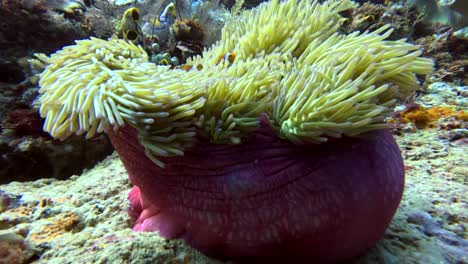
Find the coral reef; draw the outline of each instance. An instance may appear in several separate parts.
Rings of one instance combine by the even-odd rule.
[[[353,2],[332,0],[324,3],[291,0],[283,2],[273,1],[241,14],[223,27],[221,40],[198,56],[188,60],[189,70],[160,66],[148,62],[148,55],[141,47],[120,39],[101,40],[94,38],[78,41],[48,57],[37,56],[47,66],[40,76],[40,114],[45,118],[44,129],[56,138],[63,140],[74,134],[92,137],[104,131],[109,135],[135,186],[131,194],[132,215],[140,215],[133,229],[141,231],[156,231],[166,238],[182,238],[204,253],[223,259],[252,260],[296,259],[329,262],[351,259],[363,253],[380,238],[395,212],[403,192],[404,168],[398,148],[386,128],[384,118],[389,116],[398,99],[406,99],[418,84],[417,74],[425,75],[432,71],[432,61],[420,57],[418,47],[402,41],[385,40],[392,33],[387,25],[369,33],[337,34],[342,20],[339,12],[354,6]],[[309,216],[315,216],[312,222],[303,222]],[[367,210],[361,210],[363,201],[367,203]],[[285,22],[271,17],[286,18]]]
[[[73,174],[82,172],[83,168],[88,168],[111,152],[112,148],[106,139],[102,137],[94,142],[102,144],[84,144],[76,138],[60,144],[41,131],[42,121],[33,102],[37,96],[37,79],[35,75],[39,69],[30,67],[27,61],[34,52],[50,53],[81,38],[94,34],[94,25],[100,25],[108,19],[102,16],[92,24],[88,20],[88,9],[96,9],[78,0],[54,0],[50,1],[36,0],[15,1],[3,0],[0,6],[0,15],[2,19],[0,30],[0,69],[1,73],[0,84],[0,182],[8,182],[14,180],[28,180],[51,176],[61,178],[69,177]],[[98,1],[102,3],[108,1]]]
[[[244,14],[237,16],[241,9],[257,5],[260,1],[222,1],[232,12],[225,10],[218,1],[176,1],[176,21],[166,28],[168,35],[138,40],[145,52],[116,40],[77,43],[97,52],[84,59],[97,60],[96,77],[111,88],[98,100],[107,100],[96,117],[99,121],[96,131],[110,134],[124,162],[125,169],[116,154],[94,167],[95,163],[112,151],[105,135],[95,135],[91,142],[74,135],[62,142],[52,139],[39,129],[43,122],[35,112],[33,101],[38,93],[36,72],[61,63],[41,55],[42,62],[31,68],[27,63],[31,52],[50,53],[79,39],[91,36],[107,39],[117,33],[122,16],[131,7],[141,10],[140,26],[153,21],[170,5],[169,1],[140,0],[134,1],[25,0],[21,1],[3,0],[0,11],[5,19],[0,27],[0,71],[5,74],[0,75],[0,183],[53,177],[66,180],[43,179],[38,181],[0,185],[0,263],[121,263],[221,263],[204,256],[180,241],[166,240],[155,234],[131,232],[130,227],[159,231],[161,235],[172,237],[188,218],[191,225],[204,227],[218,219],[201,209],[206,221],[198,225],[190,221],[195,213],[186,207],[199,201],[209,207],[209,190],[228,192],[230,201],[234,201],[244,194],[264,188],[265,182],[258,188],[253,178],[229,177],[235,172],[240,176],[251,175],[252,170],[240,168],[239,160],[251,157],[238,149],[249,148],[246,153],[256,152],[254,167],[259,168],[263,164],[260,141],[271,147],[285,139],[293,142],[268,151],[280,157],[282,149],[291,147],[288,157],[297,152],[296,146],[328,140],[307,150],[320,152],[313,160],[320,169],[335,156],[342,154],[349,136],[361,136],[369,125],[383,126],[385,116],[395,135],[405,160],[406,189],[401,206],[381,241],[367,253],[352,263],[468,263],[466,255],[466,199],[462,194],[467,192],[466,149],[468,141],[467,87],[454,85],[467,83],[467,41],[457,24],[459,19],[435,22],[423,8],[436,1],[418,1],[412,8],[400,3],[408,1],[359,1],[364,5],[339,12],[347,21],[309,13],[317,25],[340,24],[337,36],[310,34],[318,53],[327,54],[323,60],[310,56],[313,72],[305,70],[299,57],[310,39],[304,38],[295,43],[289,42],[293,56],[285,56],[278,47],[269,50],[270,38],[296,39],[302,32],[293,27],[274,32],[290,22],[283,13],[281,26],[246,28]],[[370,104],[355,113],[377,111],[363,130],[349,131],[345,121],[337,128],[330,125],[341,120],[335,118],[356,105],[338,103],[337,107],[349,107],[338,114],[328,113],[329,105],[314,109],[318,116],[307,116],[310,105],[299,100],[308,90],[297,89],[286,95],[287,89],[271,89],[282,82],[289,87],[335,85],[313,98],[317,106],[340,96],[331,92],[347,67],[327,79],[322,78],[346,63],[346,53],[334,54],[323,47],[329,45],[331,51],[349,49],[342,32],[351,34],[348,44],[362,40],[365,46],[378,49],[380,43],[403,38],[418,41],[426,55],[436,62],[436,72],[415,94],[416,78],[407,90],[399,84],[363,101]],[[223,245],[208,233],[200,244],[196,240],[198,227],[190,228],[185,240],[208,254],[212,244]],[[89,124],[78,115],[78,120],[52,129],[56,134],[72,132],[82,133],[96,123],[88,117]],[[154,205],[169,204],[155,198],[158,186],[168,186],[157,193],[165,193],[176,204],[156,215]],[[462,1],[439,1],[449,5],[432,13],[436,19],[442,14],[452,14],[451,8],[464,13]],[[403,60],[386,65],[381,61],[373,61],[362,68],[382,67],[384,73],[397,64],[406,69],[410,63]],[[220,174],[218,188],[199,180],[208,170]],[[255,237],[269,237],[272,233],[261,223],[251,232],[238,232]],[[142,86],[155,84],[145,78],[154,78],[163,92],[150,96]],[[224,166],[217,168],[211,164],[223,162],[224,146],[232,151],[227,161],[239,167]],[[79,86],[75,102],[78,106],[93,90],[82,92],[85,86]],[[129,198],[131,207],[127,209],[126,195],[130,188],[126,173],[137,186],[151,186],[146,188],[133,187]],[[318,221],[332,222],[341,218],[325,210]],[[241,35],[245,29],[266,42],[250,42]],[[367,54],[388,60],[391,45],[381,51]],[[233,40],[221,39],[221,26],[231,18],[223,34],[236,35]],[[392,111],[395,102],[385,98],[406,99],[409,94],[412,98]],[[353,245],[358,245],[373,223],[379,222],[375,216]],[[203,47],[219,42],[200,57],[187,60],[190,55],[202,53]],[[287,162],[276,159],[265,167],[270,171]],[[233,202],[221,207],[243,214],[243,210]],[[183,166],[190,167],[186,176],[195,178],[191,183],[180,177]],[[355,174],[350,170],[338,179],[340,186]],[[360,183],[380,193],[386,192],[379,187],[373,188],[365,176]],[[374,89],[393,82],[391,78],[377,80]],[[114,106],[109,98],[113,98],[125,124],[119,123]],[[148,102],[157,104],[171,102],[161,109],[150,109]],[[268,57],[268,51],[277,56],[264,65],[259,58]],[[276,248],[273,252],[289,252],[286,243]],[[256,98],[248,94],[253,86],[259,86]],[[287,214],[292,217],[308,206],[302,206]],[[186,93],[164,93],[182,88],[190,88]],[[366,29],[376,38],[365,43]],[[283,200],[264,207],[279,209]],[[372,71],[362,75],[364,82],[372,78]],[[322,82],[317,83],[306,78],[314,74]],[[351,103],[365,93],[359,88]],[[337,175],[328,169],[326,182]],[[195,106],[192,120],[184,116]],[[353,155],[354,160],[362,154],[378,156],[362,151]],[[189,174],[201,166],[206,172]],[[259,120],[255,116],[263,111],[268,113]],[[106,72],[113,78],[102,77],[99,71]],[[202,87],[200,95],[190,87]],[[274,127],[264,134],[259,128]],[[336,64],[327,63],[328,58],[336,58]],[[350,54],[349,65],[366,61],[353,61]],[[222,226],[220,230],[232,230],[232,226]],[[263,210],[261,204],[255,203],[256,210]],[[260,84],[254,80],[263,78],[267,81]],[[449,81],[455,84],[437,83],[433,81]],[[389,24],[393,31],[381,29]],[[203,191],[192,195],[190,189]],[[274,143],[266,143],[272,134]],[[316,199],[326,201],[327,194]],[[246,112],[254,106],[263,108]],[[160,180],[155,175],[170,176]],[[370,132],[381,140],[381,134]],[[274,192],[261,192],[274,197]],[[316,203],[312,208],[323,210]],[[275,70],[281,78],[274,79]],[[334,196],[347,193],[335,191]],[[115,62],[120,53],[124,58]],[[113,50],[108,44],[119,46]],[[127,54],[118,49],[129,49]],[[150,179],[152,184],[141,184]],[[309,187],[294,180],[297,185]],[[70,102],[71,112],[76,110]],[[312,222],[316,218],[304,217]],[[138,70],[143,64],[144,72]],[[296,196],[289,201],[298,201]]]
[[[451,35],[452,30],[449,28],[443,33],[438,35],[428,36],[419,39],[415,41],[423,46],[425,56],[432,57],[436,63],[437,70],[433,77],[432,76],[434,82],[439,81],[447,81],[456,82],[464,85],[468,84],[468,40],[456,38]]]
[[[70,139],[62,143],[45,136],[40,136],[36,137],[28,136],[17,137],[4,130],[0,137],[0,150],[3,154],[0,158],[0,183],[6,183],[12,181],[24,181],[47,177],[52,177],[60,179],[68,178],[72,175],[81,173],[85,168],[90,168],[99,161],[111,154],[113,150],[108,140],[105,136],[100,136],[88,142],[84,142],[80,138],[76,137]]]
[[[416,39],[421,34],[427,33],[427,30],[423,21],[424,14],[417,9],[405,5],[391,4],[392,5],[375,4],[368,2],[366,2],[356,8],[343,13],[348,19],[342,28],[347,32],[351,32],[358,31],[363,32],[367,30],[373,31],[384,25],[390,25],[395,30],[390,34],[389,39],[397,39],[406,38],[412,40]]]
[[[231,14],[219,0],[209,1],[202,1],[178,0],[176,3],[176,7],[178,14],[178,20],[191,20],[202,26],[205,30],[205,35],[203,44],[208,47],[213,44],[221,38],[221,31],[226,21],[228,21],[232,16]]]
[[[175,39],[177,42],[176,47],[183,53],[188,53],[187,55],[182,53],[180,57],[186,58],[189,55],[197,55],[201,54],[204,46],[204,42],[206,34],[206,31],[204,27],[194,20],[190,19],[186,19],[184,20],[177,20],[172,27],[174,31]]]
[[[122,16],[124,12],[124,7],[118,7],[114,5],[108,1],[104,0],[95,1],[87,7],[86,12],[83,14],[84,18],[84,26],[91,35],[96,37],[106,39],[117,33],[118,26],[119,22],[119,17],[123,17]]]
[[[5,129],[10,129],[16,136],[20,137],[28,135],[37,136],[42,134],[42,121],[36,111],[29,109],[17,109],[9,112],[5,122],[2,126]]]
[[[183,63],[191,56],[200,54],[204,47],[211,45],[220,38],[221,29],[227,19],[231,17],[230,13],[217,1],[177,1],[173,2],[169,1],[154,2],[149,2],[134,5],[142,10],[142,18],[140,24],[143,37],[143,46],[150,56],[160,53],[169,53]],[[158,49],[155,53],[150,47],[157,42]]]
[[[80,1],[61,1],[57,0],[51,1],[44,1],[34,0],[18,1],[4,0],[0,7],[0,15],[3,19],[0,29],[0,40],[2,64],[6,61],[16,62],[15,58],[19,58],[30,54],[31,50],[38,52],[51,52],[66,45],[72,44],[75,39],[90,36],[83,26],[82,11],[86,6],[79,6]]]

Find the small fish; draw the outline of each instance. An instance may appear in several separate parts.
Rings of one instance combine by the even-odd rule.
[[[174,3],[169,3],[164,9],[156,18],[156,16],[152,19],[144,24],[141,30],[147,38],[151,39],[156,35],[159,40],[161,44],[167,42],[170,36],[170,28],[175,21],[177,15],[176,11],[176,7]]]
[[[175,22],[177,13],[176,12],[175,4],[170,2],[160,14],[159,16],[151,21],[152,27],[157,30],[171,25]]]
[[[119,30],[122,35],[124,39],[129,40],[134,42],[138,40],[138,39],[141,34],[138,23],[140,18],[140,12],[137,8],[133,7],[131,7],[125,11],[120,24],[120,30]]]
[[[176,18],[177,12],[176,14],[176,9],[175,4],[171,2],[172,3],[168,4],[158,18],[161,24],[173,24]]]
[[[216,64],[219,64],[222,60],[229,62],[231,64],[233,63],[236,57],[236,56],[235,52],[231,51],[232,52],[227,52],[223,54],[220,55],[217,59],[217,60]]]

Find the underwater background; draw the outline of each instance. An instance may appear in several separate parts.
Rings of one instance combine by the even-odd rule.
[[[204,255],[181,240],[166,239],[152,232],[132,232],[135,220],[127,212],[130,206],[127,196],[132,187],[126,170],[106,134],[99,134],[87,140],[81,135],[72,135],[64,140],[55,139],[43,131],[44,121],[38,112],[39,82],[49,55],[80,40],[92,37],[103,39],[116,38],[139,45],[148,55],[148,61],[156,65],[165,65],[170,70],[201,71],[203,66],[186,63],[220,40],[223,26],[229,21],[240,18],[244,11],[255,8],[263,2],[259,0],[176,0],[24,0],[20,1],[2,0],[0,9],[0,263],[237,263],[217,260]],[[404,39],[421,47],[423,57],[433,59],[434,69],[431,74],[418,76],[419,86],[411,96],[400,101],[385,121],[401,150],[404,161],[405,189],[400,205],[383,238],[362,256],[344,263],[468,263],[468,129],[468,2],[464,0],[383,0],[379,1],[357,1],[358,6],[339,12],[344,19],[339,29],[340,33],[372,32],[387,24],[393,29],[388,40]],[[215,65],[236,63],[236,52],[228,51],[215,55]],[[292,18],[272,17],[274,21]]]

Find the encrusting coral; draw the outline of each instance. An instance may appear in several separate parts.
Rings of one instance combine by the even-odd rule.
[[[44,129],[56,138],[64,139],[73,134],[85,134],[88,138],[102,132],[108,133],[135,187],[130,194],[131,214],[138,218],[133,229],[141,231],[157,231],[166,238],[182,238],[205,253],[218,257],[240,260],[273,260],[277,257],[295,258],[323,263],[346,260],[363,253],[380,239],[393,216],[401,198],[404,181],[404,166],[398,147],[386,127],[384,119],[390,115],[397,99],[406,99],[418,85],[417,74],[429,74],[432,70],[432,61],[421,57],[419,48],[402,40],[394,41],[385,40],[392,31],[387,25],[373,32],[340,34],[338,29],[343,21],[338,12],[354,7],[352,1],[330,0],[320,4],[313,0],[273,0],[230,20],[223,29],[221,39],[201,55],[188,60],[180,69],[152,64],[143,49],[123,40],[114,39],[104,40],[94,38],[78,41],[48,57],[40,56],[33,63],[47,66],[40,76],[40,114],[45,118]]]
[[[215,142],[240,142],[241,136],[257,128],[259,114],[267,113],[279,136],[298,142],[308,141],[323,142],[329,137],[353,136],[370,130],[385,127],[384,118],[389,114],[398,98],[406,98],[418,84],[415,74],[428,74],[432,68],[432,61],[419,57],[421,51],[415,46],[401,41],[384,41],[392,30],[384,27],[372,33],[343,35],[337,33],[340,23],[340,17],[337,12],[354,6],[348,1],[329,1],[322,5],[312,1],[279,3],[274,1],[231,21],[223,28],[222,39],[200,57],[189,60],[188,64],[203,65],[202,69],[187,72],[149,63],[147,54],[139,47],[119,39],[102,40],[94,38],[80,41],[57,52],[45,61],[48,66],[40,77],[40,114],[47,119],[43,129],[56,138],[64,139],[74,133],[79,134],[86,133],[88,138],[111,127],[115,129],[128,124],[138,129],[141,142],[150,155],[161,156],[182,155],[185,148],[191,144],[197,130],[201,129]],[[219,55],[234,50],[236,57],[234,63],[216,63]],[[284,20],[294,12],[294,19]],[[272,20],[272,16],[284,18]]]

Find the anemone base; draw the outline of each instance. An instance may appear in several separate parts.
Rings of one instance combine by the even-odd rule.
[[[111,140],[129,174],[130,179],[135,186],[129,196],[131,207],[130,214],[137,218],[134,231],[154,231],[167,238],[181,238],[207,255],[218,258],[257,263],[261,261],[278,262],[297,260],[322,263],[327,263],[348,260],[361,254],[374,245],[383,235],[401,200],[404,184],[404,167],[399,149],[390,133],[385,130],[375,131],[358,138],[342,138],[327,143],[298,146],[278,138],[265,126],[238,145],[217,145],[201,140],[182,157],[164,158],[165,168],[160,168],[147,158],[137,140],[134,129],[125,127],[116,132],[110,132]]]

